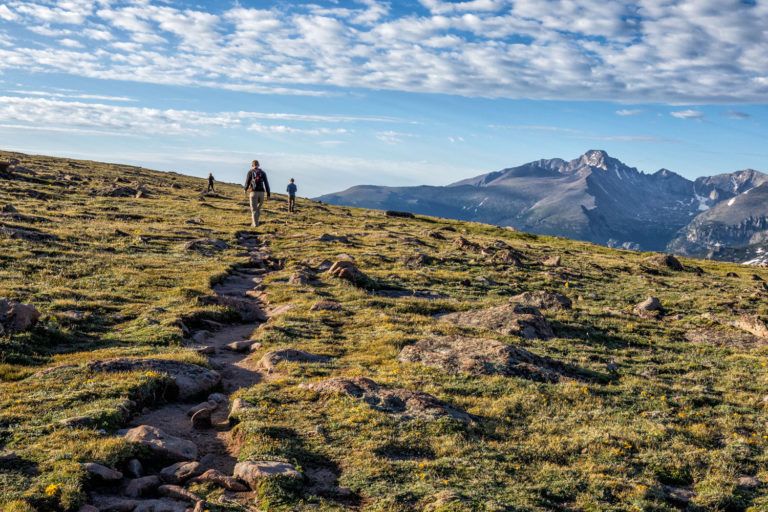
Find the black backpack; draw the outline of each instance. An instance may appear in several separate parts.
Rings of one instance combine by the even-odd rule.
[[[252,173],[251,181],[250,186],[251,186],[251,190],[255,191],[259,190],[263,190],[264,173],[260,168]]]

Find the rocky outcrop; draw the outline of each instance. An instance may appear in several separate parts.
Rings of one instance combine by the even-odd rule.
[[[249,490],[247,485],[246,485],[236,477],[226,475],[223,473],[215,469],[210,469],[190,480],[194,483],[207,483],[234,492],[246,492]]]
[[[733,322],[733,326],[760,338],[764,339],[768,339],[768,324],[756,315],[742,315]]]
[[[438,315],[437,319],[466,327],[472,327],[490,330],[505,335],[518,335],[526,339],[551,339],[554,335],[551,326],[536,308],[513,303],[509,303],[498,306],[477,310]]]
[[[314,354],[296,349],[287,348],[268,352],[260,359],[259,366],[273,372],[276,365],[282,362],[292,362],[313,363],[326,362],[331,359],[327,356]]]
[[[193,460],[197,458],[197,447],[193,442],[170,435],[158,428],[147,425],[141,425],[127,431],[124,436],[126,441],[146,447],[156,455],[169,460],[184,461]]]
[[[670,254],[657,254],[645,259],[646,263],[658,268],[662,268],[674,271],[683,271],[684,267],[680,261],[674,256]]]
[[[370,379],[362,377],[333,378],[304,386],[321,394],[344,395],[362,401],[374,409],[389,413],[401,415],[404,419],[421,419],[432,420],[443,417],[447,417],[462,422],[471,422],[472,418],[469,414],[442,401],[433,396],[426,393],[399,388],[387,388],[382,386]]]
[[[466,373],[473,375],[491,375],[495,374],[518,377],[541,382],[556,382],[563,376],[578,378],[584,375],[576,369],[550,358],[538,356],[526,350],[492,339],[475,338],[459,336],[433,336],[421,340],[402,349],[398,357],[401,362],[419,363],[428,366],[439,368],[451,374]]]
[[[361,271],[353,261],[345,260],[340,260],[335,262],[327,272],[331,276],[348,282],[358,287],[365,288],[372,287],[373,282],[366,274]]]
[[[0,335],[22,332],[32,329],[37,323],[41,315],[35,307],[15,301],[3,298],[0,298]]]
[[[550,292],[539,290],[531,292],[525,292],[512,297],[510,301],[526,306],[536,308],[542,310],[563,310],[572,308],[572,301],[564,295],[556,292]]]
[[[260,484],[266,480],[279,479],[303,480],[303,475],[293,465],[286,462],[270,461],[243,461],[235,465],[234,472],[234,477],[243,481],[252,489],[258,489]]]
[[[176,386],[179,399],[185,400],[210,391],[220,382],[220,376],[218,372],[194,364],[162,359],[150,359],[117,358],[93,362],[88,365],[88,369],[93,372],[106,372],[111,373],[141,371],[153,371],[167,375]]]
[[[183,248],[184,250],[197,252],[206,255],[210,255],[228,249],[229,245],[224,241],[219,239],[205,238],[201,238],[193,240],[184,243]]]

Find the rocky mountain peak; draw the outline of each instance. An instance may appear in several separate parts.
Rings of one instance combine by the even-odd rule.
[[[590,150],[577,159],[578,164],[608,170],[610,166],[613,166],[618,161],[610,157],[606,151],[602,150]]]

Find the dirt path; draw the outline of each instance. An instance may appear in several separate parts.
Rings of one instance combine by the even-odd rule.
[[[173,402],[136,417],[131,421],[130,426],[147,425],[157,427],[169,434],[192,441],[198,446],[199,458],[207,467],[219,470],[230,476],[235,466],[237,453],[230,437],[228,418],[228,404],[223,404],[212,414],[212,428],[194,428],[187,412],[200,401],[188,402]],[[252,386],[261,380],[261,375],[249,351],[235,352],[225,348],[229,343],[249,339],[262,322],[226,325],[206,339],[203,344],[189,345],[194,349],[205,347],[215,351],[208,356],[211,367],[221,374],[222,393],[229,399],[230,395],[239,389]],[[266,270],[260,266],[269,257],[256,236],[240,233],[238,240],[248,251],[252,267],[237,268],[221,283],[214,287],[214,291],[219,297],[251,300],[254,305],[260,305],[258,299],[246,297],[246,292],[255,289],[261,282]]]

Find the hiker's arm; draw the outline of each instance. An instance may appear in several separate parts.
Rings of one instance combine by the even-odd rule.
[[[264,184],[267,197],[270,197],[271,195],[269,183],[266,173],[265,172],[263,176],[264,178]]]
[[[250,184],[252,176],[252,171],[248,171],[245,183],[243,187],[247,192],[247,190]]]

